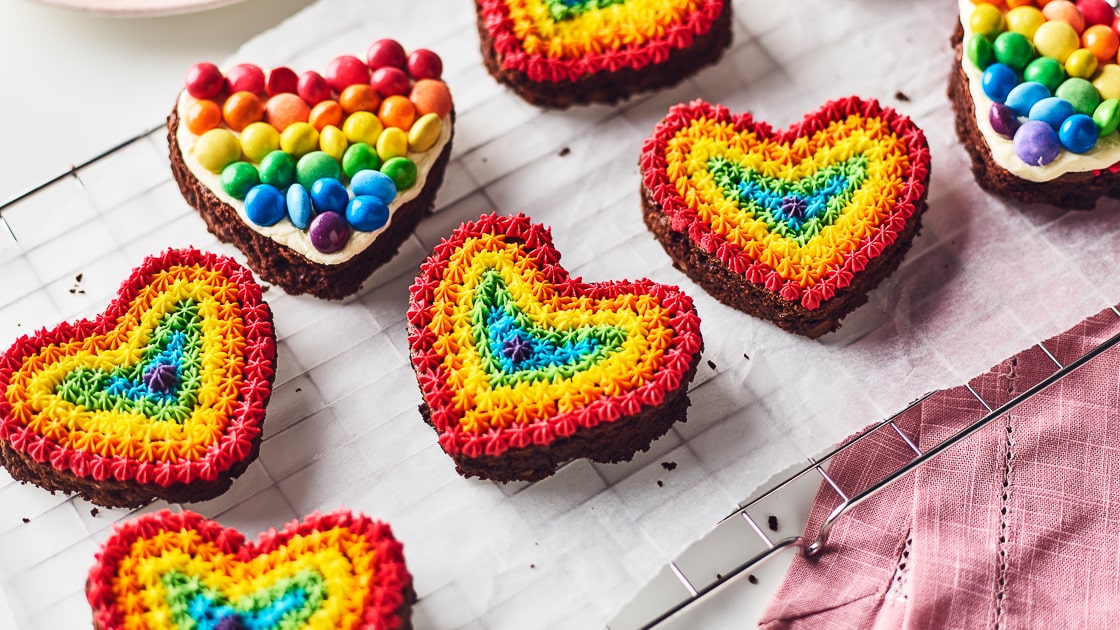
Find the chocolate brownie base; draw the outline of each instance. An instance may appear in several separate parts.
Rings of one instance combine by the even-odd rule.
[[[996,163],[974,116],[975,106],[969,87],[969,79],[962,65],[963,53],[963,28],[959,23],[951,39],[955,54],[948,90],[955,112],[955,126],[959,138],[971,157],[973,174],[978,184],[987,191],[1025,203],[1045,203],[1068,209],[1092,210],[1101,196],[1120,197],[1120,178],[1110,173],[1095,175],[1092,171],[1069,173],[1048,182],[1033,182],[1019,178]]]
[[[245,224],[235,209],[221,200],[208,188],[199,182],[186,165],[176,139],[179,122],[177,111],[173,110],[168,119],[168,137],[172,170],[184,199],[200,213],[210,232],[224,242],[231,243],[245,254],[248,266],[263,280],[278,285],[290,294],[307,294],[326,299],[341,299],[355,293],[372,273],[395,256],[400,246],[414,231],[419,222],[431,212],[450,157],[453,139],[449,140],[430,170],[420,194],[395,212],[387,229],[366,249],[346,262],[335,265],[324,265],[313,262],[291,249],[255,231]]]
[[[672,259],[675,266],[722,303],[759,318],[768,320],[784,330],[814,339],[837,328],[842,318],[867,301],[869,292],[898,267],[921,228],[921,215],[927,208],[925,195],[915,202],[915,213],[893,243],[854,277],[851,284],[836,291],[833,297],[814,310],[807,309],[798,302],[791,302],[733,272],[714,255],[693,244],[688,235],[672,230],[671,221],[654,199],[652,193],[643,184],[642,189],[643,218],[647,226]]]
[[[590,429],[580,429],[567,438],[559,438],[550,445],[507,450],[502,456],[468,457],[462,454],[451,454],[459,474],[465,477],[476,477],[500,482],[541,480],[555,473],[558,467],[571,460],[584,458],[601,463],[615,463],[629,461],[636,453],[647,451],[654,440],[665,434],[677,422],[685,422],[690,401],[687,392],[703,349],[695,355],[677,390],[668,394],[660,406],[643,408],[638,414],[599,425]],[[431,426],[430,410],[426,403],[421,402],[419,409],[425,421]]]
[[[593,103],[614,104],[635,93],[670,87],[675,85],[704,66],[715,63],[731,42],[732,3],[727,1],[723,11],[708,33],[694,39],[692,46],[684,49],[674,49],[665,62],[639,69],[622,68],[615,72],[601,72],[588,75],[576,81],[533,81],[522,71],[503,68],[490,33],[481,19],[477,22],[484,64],[494,78],[510,87],[529,103],[543,107],[563,109],[573,105],[584,105]],[[476,12],[480,12],[479,4],[476,0]]]

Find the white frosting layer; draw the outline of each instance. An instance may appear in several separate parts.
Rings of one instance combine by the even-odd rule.
[[[1015,153],[1012,140],[998,134],[991,126],[989,114],[993,101],[984,94],[981,82],[983,73],[971,63],[965,54],[962,58],[962,64],[969,81],[969,88],[975,107],[975,114],[979,128],[989,147],[994,161],[1003,168],[1022,179],[1035,182],[1050,181],[1068,173],[1103,170],[1120,161],[1120,133],[1112,133],[1099,139],[1095,146],[1086,154],[1077,154],[1063,149],[1055,160],[1044,166],[1032,166],[1021,160]],[[960,17],[964,30],[964,45],[968,42],[972,33],[969,28],[969,17],[975,6],[971,0],[959,0]]]
[[[417,180],[409,189],[399,192],[389,207],[390,218],[384,227],[372,232],[351,231],[350,239],[341,250],[328,254],[319,251],[312,245],[307,232],[295,226],[286,218],[271,226],[260,226],[249,220],[245,212],[244,202],[229,195],[222,189],[220,174],[212,173],[201,165],[193,153],[197,137],[188,130],[184,122],[187,110],[196,100],[184,90],[180,95],[177,107],[180,122],[177,132],[177,141],[185,163],[194,176],[224,202],[234,208],[247,227],[299,253],[309,260],[318,264],[333,265],[344,263],[374,244],[377,239],[391,224],[398,209],[418,196],[422,190],[432,167],[452,137],[452,123],[450,115],[441,119],[441,129],[439,138],[433,147],[422,153],[408,152],[407,157],[417,165]]]

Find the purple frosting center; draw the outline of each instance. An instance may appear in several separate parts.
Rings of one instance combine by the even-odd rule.
[[[179,381],[176,367],[172,365],[164,363],[156,363],[147,370],[143,376],[143,380],[146,386],[152,391],[162,393],[166,393],[172,390],[178,385]]]

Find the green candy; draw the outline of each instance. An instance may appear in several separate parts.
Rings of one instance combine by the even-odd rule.
[[[992,46],[987,38],[979,34],[973,34],[967,42],[966,51],[967,56],[973,65],[981,70],[986,69],[993,61],[993,51]]]
[[[260,178],[256,167],[249,162],[239,161],[226,166],[221,172],[221,185],[225,192],[236,199],[244,199],[249,190],[260,183]]]
[[[995,40],[992,47],[996,60],[1018,71],[1024,70],[1034,55],[1034,48],[1030,40],[1020,33],[1008,31],[1000,34]]]
[[[1042,84],[1053,93],[1062,83],[1066,77],[1062,64],[1055,59],[1050,57],[1039,57],[1029,63],[1024,71],[1024,80],[1036,82]]]
[[[342,171],[339,162],[332,156],[322,151],[312,151],[301,157],[296,166],[296,180],[309,191],[316,180],[323,178],[330,178],[341,180]]]
[[[276,150],[267,154],[261,161],[259,167],[261,183],[268,184],[282,190],[288,186],[295,180],[296,168],[296,160],[289,154],[280,150]]]
[[[410,187],[416,182],[417,176],[417,167],[412,161],[405,157],[395,157],[388,160],[381,166],[380,171],[392,179],[396,185],[398,191],[402,191]]]
[[[1095,110],[1092,116],[1098,128],[1099,136],[1104,136],[1113,132],[1120,126],[1120,99],[1106,99],[1099,104]]]
[[[342,159],[342,169],[347,178],[353,178],[355,174],[363,170],[377,170],[381,165],[379,156],[374,148],[367,143],[359,142],[349,146],[344,153]]]
[[[1100,95],[1094,86],[1089,81],[1075,76],[1064,81],[1055,92],[1056,96],[1069,102],[1073,107],[1076,113],[1092,116],[1100,102]]]

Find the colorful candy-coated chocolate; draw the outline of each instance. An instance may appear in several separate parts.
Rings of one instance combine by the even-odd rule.
[[[293,183],[287,188],[286,197],[287,210],[289,219],[294,226],[302,230],[307,230],[314,215],[311,198],[306,188],[298,183]]]
[[[330,177],[324,177],[316,180],[309,189],[313,207],[317,212],[345,212],[349,197],[346,187],[337,179]]]
[[[1096,88],[1102,99],[1111,99],[1120,98],[1120,68],[1117,64],[1109,63],[1100,68],[1096,78],[1092,82],[1093,86]]]
[[[1039,82],[1025,82],[1017,85],[1011,90],[1004,101],[1004,105],[1016,115],[1024,117],[1028,116],[1031,108],[1039,101],[1052,95],[1051,91]]]
[[[322,130],[325,126],[333,126],[340,127],[344,116],[343,107],[336,101],[328,99],[316,104],[309,112],[307,121],[318,130]]]
[[[988,67],[994,60],[994,56],[991,42],[985,36],[975,33],[969,37],[966,45],[965,52],[966,56],[974,66],[982,70]]]
[[[404,49],[397,41],[390,39],[382,39],[371,44],[367,51],[366,57],[368,66],[373,70],[388,66],[402,69],[406,68],[407,60]]]
[[[257,168],[248,162],[240,161],[229,164],[221,173],[221,185],[224,191],[235,199],[244,199],[249,190],[261,183]]]
[[[255,94],[245,91],[240,91],[230,95],[222,105],[223,120],[232,130],[240,132],[248,125],[262,119],[264,115],[264,106]]]
[[[1048,21],[1060,21],[1068,24],[1079,34],[1084,30],[1086,25],[1085,20],[1082,14],[1073,3],[1066,0],[1053,0],[1042,7],[1042,12]]]
[[[317,150],[319,146],[319,133],[313,126],[306,122],[294,122],[281,132],[280,142],[282,150],[292,155],[298,159],[306,154]]]
[[[326,126],[320,132],[319,142],[321,150],[337,160],[341,160],[349,144],[344,134],[338,127],[332,126]]]
[[[310,190],[315,181],[324,178],[341,179],[341,168],[338,161],[329,155],[321,151],[314,151],[302,157],[297,161],[296,170],[296,181]]]
[[[1056,132],[1064,120],[1075,113],[1073,106],[1067,101],[1058,97],[1050,97],[1039,101],[1032,107],[1029,116],[1030,120],[1046,123]]]
[[[374,113],[361,111],[349,115],[344,122],[342,129],[348,140],[352,144],[363,143],[374,146],[383,129],[382,123]]]
[[[356,196],[366,196],[378,198],[385,204],[390,204],[395,197],[397,190],[395,182],[387,175],[377,170],[364,169],[358,172],[352,176],[350,184],[352,190]]]
[[[265,92],[265,86],[266,82],[264,73],[260,67],[254,64],[242,63],[233,66],[226,71],[227,88],[230,93],[245,91],[255,94],[261,94]]]
[[[365,142],[351,143],[346,150],[341,161],[344,174],[353,180],[360,172],[371,169],[375,170],[380,167],[381,161],[373,146]]]
[[[376,112],[380,103],[380,97],[376,90],[371,86],[367,84],[356,84],[349,86],[342,90],[339,96],[339,103],[342,109],[347,115],[359,111]]]
[[[416,109],[414,104],[405,96],[397,94],[386,97],[381,103],[378,112],[378,117],[386,128],[397,128],[406,131],[411,127],[416,117]]]
[[[1019,79],[1014,70],[1005,64],[994,63],[984,70],[981,80],[982,90],[993,101],[1002,103],[1013,88],[1019,83]]]
[[[197,99],[213,99],[220,94],[225,86],[225,78],[217,66],[207,62],[200,62],[188,69],[185,79],[185,88],[190,95]]]
[[[1055,92],[1055,96],[1068,101],[1076,112],[1090,117],[1100,102],[1100,96],[1096,88],[1087,80],[1077,77],[1071,77],[1062,83]]]
[[[221,109],[214,101],[206,99],[196,101],[189,106],[185,115],[184,122],[191,133],[195,135],[200,135],[211,129],[218,127],[222,121],[222,114]]]
[[[1061,63],[1051,57],[1038,57],[1028,64],[1024,72],[1024,80],[1040,83],[1048,88],[1052,92],[1067,78]]]
[[[277,223],[287,215],[287,209],[285,196],[278,188],[265,184],[260,184],[250,189],[245,198],[244,205],[246,214],[250,221],[258,225],[267,227]]]
[[[1082,48],[1073,52],[1067,59],[1065,63],[1065,67],[1067,74],[1071,77],[1075,77],[1087,79],[1095,73],[1098,63],[1097,57],[1088,49]]]
[[[1038,28],[1033,39],[1033,44],[1040,55],[1051,57],[1062,63],[1076,50],[1080,47],[1080,38],[1077,31],[1065,21],[1047,21]]]
[[[273,126],[267,123],[258,121],[248,125],[241,131],[240,142],[243,154],[252,162],[259,163],[270,153],[280,148],[280,134]]]
[[[1027,120],[1015,133],[1013,141],[1013,147],[1017,156],[1025,163],[1036,166],[1043,166],[1054,160],[1061,150],[1061,144],[1057,133],[1049,124],[1036,120]]]
[[[1014,32],[1024,35],[1025,37],[1033,39],[1036,31],[1046,20],[1042,12],[1037,8],[1033,6],[1019,6],[1008,11],[1005,17],[1008,30]]]
[[[407,69],[408,73],[414,80],[423,79],[440,79],[442,74],[443,67],[441,58],[435,53],[427,49],[417,49],[408,55],[407,62]]]
[[[298,122],[307,122],[310,110],[306,102],[296,94],[284,92],[270,97],[265,104],[264,120],[270,124],[282,133],[291,125]]]
[[[313,246],[322,253],[332,253],[342,250],[349,238],[349,224],[341,213],[327,212],[317,215],[312,219],[308,229],[309,238]]]
[[[421,79],[414,84],[408,99],[414,103],[418,117],[433,112],[441,118],[448,116],[452,109],[452,101],[449,89],[443,81],[428,79]]]
[[[241,155],[240,143],[235,135],[225,128],[216,128],[206,132],[198,138],[192,150],[193,154],[202,167],[213,173],[220,173],[225,167],[239,159]]]
[[[404,131],[397,127],[387,127],[381,134],[378,139],[376,145],[377,152],[381,159],[386,161],[396,157],[405,156],[408,150],[408,140],[407,135]]]
[[[1034,49],[1030,40],[1021,34],[1013,32],[1004,32],[997,36],[993,44],[993,53],[998,62],[1009,66],[1017,71],[1022,71],[1034,56]]]
[[[1002,30],[1004,25],[1003,13],[995,6],[988,4],[980,4],[975,7],[970,15],[968,23],[971,31],[982,35],[991,39],[995,38]]]
[[[330,88],[336,92],[342,92],[346,87],[356,84],[366,84],[369,80],[370,70],[365,62],[352,55],[343,55],[333,59],[327,66],[324,76]]]
[[[268,96],[274,96],[283,93],[296,93],[298,88],[298,75],[291,69],[287,67],[282,66],[272,69],[269,73],[266,82],[266,92]]]
[[[297,93],[309,106],[313,106],[318,103],[331,97],[331,89],[326,80],[318,73],[314,71],[307,71],[300,75],[297,87]]]
[[[1103,0],[1077,0],[1076,7],[1083,17],[1087,26],[1098,25],[1104,25],[1111,26],[1116,16],[1115,9]]]
[[[408,75],[402,70],[396,67],[386,66],[374,70],[371,76],[370,84],[379,94],[382,98],[394,95],[405,95],[409,93],[410,81]]]
[[[296,162],[292,156],[281,150],[276,150],[265,156],[260,162],[258,167],[261,183],[269,184],[279,189],[285,189],[295,180]]]
[[[379,198],[371,196],[357,196],[349,201],[345,209],[345,216],[348,223],[356,230],[370,232],[382,228],[389,220],[389,211],[387,205]]]
[[[1058,133],[1061,144],[1068,151],[1079,154],[1085,153],[1092,149],[1098,138],[1098,128],[1092,117],[1082,114],[1076,114],[1063,121]]]
[[[381,166],[380,171],[391,178],[394,182],[398,191],[405,190],[412,186],[416,182],[417,176],[417,168],[415,164],[406,157],[395,157],[385,161]]]
[[[1117,51],[1120,46],[1120,38],[1111,26],[1096,24],[1087,28],[1081,35],[1082,46],[1090,51],[1097,57],[1099,64],[1115,63]]]
[[[1099,136],[1103,136],[1113,133],[1120,125],[1120,99],[1114,98],[1103,100],[1098,106],[1093,115],[1093,119],[1098,127],[1098,132]]]
[[[989,120],[994,131],[1000,135],[1009,139],[1013,138],[1015,132],[1020,125],[1020,121],[1014,112],[1010,108],[1003,104],[997,103],[993,103],[989,112]]]
[[[422,116],[415,121],[409,130],[408,135],[408,151],[417,153],[426,151],[434,145],[440,136],[442,125],[440,118],[434,113],[429,113]]]

